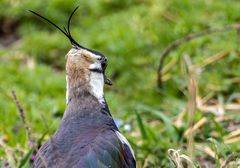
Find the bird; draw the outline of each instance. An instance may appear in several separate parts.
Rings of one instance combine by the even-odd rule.
[[[107,78],[105,73],[108,63],[107,57],[101,53],[95,50],[87,48],[81,45],[72,37],[70,29],[70,24],[72,17],[78,8],[77,6],[72,12],[68,20],[67,27],[61,28],[53,22],[45,17],[31,10],[28,10],[35,15],[46,21],[63,33],[71,43],[72,47],[66,55],[66,108],[56,132],[41,146],[36,155],[33,165],[34,168],[110,168],[136,168],[136,163],[133,149],[128,141],[120,132],[111,114],[104,95],[104,85],[112,85],[111,79]]]

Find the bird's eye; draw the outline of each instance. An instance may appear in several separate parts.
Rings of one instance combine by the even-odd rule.
[[[103,62],[107,62],[107,58],[105,57],[101,58],[105,61]]]
[[[107,58],[103,56],[96,59],[100,60],[99,61],[103,62],[107,62]]]

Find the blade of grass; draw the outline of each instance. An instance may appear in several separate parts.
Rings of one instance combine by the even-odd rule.
[[[34,148],[30,148],[32,149],[27,153],[25,157],[24,156],[20,163],[19,168],[27,167],[31,167],[29,165],[30,156],[31,157],[34,151]]]
[[[220,167],[220,165],[225,161],[221,158],[219,157],[224,156],[222,157],[227,158],[226,151],[227,153],[227,146],[224,144],[219,143],[216,139],[212,138],[208,138],[207,140],[211,143],[213,148],[214,148],[215,152],[215,157],[216,167]]]
[[[146,140],[147,138],[148,140],[148,137],[145,129],[145,125],[143,123],[142,119],[140,115],[137,111],[135,111],[138,124],[142,137],[142,138]]]
[[[176,129],[177,128],[173,126],[171,119],[164,114],[160,111],[152,108],[145,105],[142,105],[138,107],[141,109],[141,110],[149,112],[156,117],[161,120],[164,124],[168,134],[174,142],[178,142],[177,141],[179,137],[178,138],[178,133]]]

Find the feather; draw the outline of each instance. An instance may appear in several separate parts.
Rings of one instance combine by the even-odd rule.
[[[45,167],[44,162],[49,167],[66,167],[93,168],[97,167],[104,168],[135,168],[136,166],[135,160],[128,145],[122,141],[116,133],[118,130],[110,114],[107,104],[101,104],[90,95],[86,93],[71,100],[68,105],[63,118],[57,131],[50,140],[43,145],[38,152],[36,161],[34,163],[34,168],[40,168]]]
[[[67,28],[67,30],[64,26],[62,30],[58,25],[57,25],[53,22],[45,17],[31,10],[28,10],[32,13],[45,20],[59,30],[69,39],[72,45],[78,48],[86,49],[86,48],[77,43],[72,36],[70,30],[70,25],[71,19],[73,15],[78,8],[79,7],[76,7],[71,14],[68,20]]]

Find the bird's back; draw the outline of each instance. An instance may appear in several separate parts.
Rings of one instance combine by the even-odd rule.
[[[111,116],[102,109],[99,111],[95,109],[95,112],[90,111],[85,108],[85,110],[78,113],[71,114],[71,117],[65,117],[62,121],[58,130],[52,138],[41,147],[39,151],[36,159],[34,163],[34,167],[51,167],[66,168],[64,167],[73,168],[131,168],[135,168],[135,162],[129,146],[120,139],[118,130]]]

